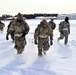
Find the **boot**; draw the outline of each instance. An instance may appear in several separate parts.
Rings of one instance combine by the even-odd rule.
[[[43,51],[43,52],[45,55],[47,51]]]
[[[22,54],[23,51],[21,50],[17,50],[17,54]]]
[[[42,50],[40,48],[38,51],[38,55],[41,56],[42,56]]]
[[[38,56],[42,56],[42,53],[38,53]]]

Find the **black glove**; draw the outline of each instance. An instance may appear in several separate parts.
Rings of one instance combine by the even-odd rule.
[[[6,36],[6,40],[9,40],[8,36]]]
[[[24,36],[28,33],[23,33],[21,37],[26,37]]]
[[[63,34],[63,31],[59,32],[62,34]]]
[[[38,44],[36,40],[35,39],[34,44],[38,45],[36,44]]]
[[[67,33],[70,34],[70,32]]]
[[[53,45],[53,41],[51,39],[50,41],[50,45]]]

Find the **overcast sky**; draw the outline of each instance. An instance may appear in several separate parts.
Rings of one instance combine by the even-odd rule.
[[[28,14],[32,13],[30,14],[37,13],[76,13],[76,0],[0,0],[0,15],[5,14],[9,14],[14,15],[18,13],[19,12],[23,13],[24,14]]]

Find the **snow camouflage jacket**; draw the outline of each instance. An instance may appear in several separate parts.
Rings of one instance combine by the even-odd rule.
[[[59,32],[62,32],[67,31],[69,35],[70,33],[70,23],[65,21],[61,21],[63,22],[60,22],[59,27]]]
[[[10,32],[14,31],[14,34],[21,34],[26,33],[27,34],[29,32],[29,28],[28,24],[24,21],[20,21],[20,22],[17,20],[13,21],[13,22],[8,31]]]
[[[39,24],[35,30],[34,37],[35,40],[38,40],[36,39],[40,37],[41,38],[45,38],[49,36],[50,36],[50,39],[53,40],[53,32],[51,28],[50,28],[48,24],[46,27],[47,28],[43,28],[41,24]]]

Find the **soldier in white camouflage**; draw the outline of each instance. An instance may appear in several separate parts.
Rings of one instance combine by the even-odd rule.
[[[34,37],[34,43],[37,44],[38,44],[38,55],[41,56],[42,56],[43,52],[45,55],[47,50],[48,51],[51,44],[52,45],[53,44],[52,39],[53,41],[53,32],[51,28],[49,26],[46,20],[44,20],[46,19],[42,20],[35,30]],[[50,44],[49,43],[49,36],[50,38]]]
[[[2,32],[5,26],[6,25],[2,22],[1,21],[0,19],[0,31]]]
[[[65,21],[60,22],[59,27],[60,37],[58,39],[58,43],[60,39],[61,41],[61,39],[65,38],[64,42],[65,46],[68,42],[68,36],[70,33],[70,28],[69,17],[65,17]]]
[[[24,50],[26,44],[26,40],[25,35],[28,34],[29,30],[29,28],[28,24],[24,21],[23,16],[21,13],[18,13],[17,18],[12,24],[14,25],[11,25],[8,31],[10,32],[14,31],[14,34],[15,46],[14,48],[16,48],[18,54],[22,54],[22,53]]]

